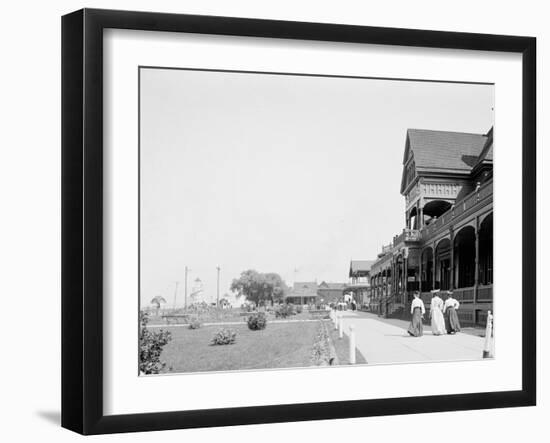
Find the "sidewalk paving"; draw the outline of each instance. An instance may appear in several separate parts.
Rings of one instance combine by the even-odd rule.
[[[482,358],[484,339],[474,335],[462,333],[451,335],[433,336],[429,326],[424,325],[424,335],[420,337],[412,337],[407,333],[404,321],[402,327],[398,326],[393,322],[388,322],[372,314],[355,311],[344,311],[343,315],[344,327],[344,332],[349,335],[349,326],[353,323],[356,333],[356,345],[369,364],[439,361],[468,360],[478,360]]]

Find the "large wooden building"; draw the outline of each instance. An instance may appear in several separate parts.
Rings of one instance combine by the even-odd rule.
[[[360,309],[370,309],[370,301],[371,293],[370,289],[371,281],[371,267],[374,262],[373,260],[351,260],[348,276],[349,278],[349,282],[345,287],[344,292],[349,293],[357,303]]]
[[[406,138],[400,193],[405,197],[405,228],[383,247],[370,269],[371,288],[370,309],[384,316],[407,318],[413,291],[419,290],[428,309],[431,289],[453,290],[454,296],[461,304],[458,314],[462,323],[468,325],[485,325],[487,311],[493,308],[493,129],[486,134],[476,134],[409,129]]]

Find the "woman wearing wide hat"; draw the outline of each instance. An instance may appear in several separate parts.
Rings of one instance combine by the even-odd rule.
[[[444,321],[443,309],[444,303],[438,294],[441,290],[437,289],[431,291],[432,297],[430,307],[430,312],[432,335],[441,335],[446,334],[445,319]]]
[[[448,334],[453,334],[457,332],[460,332],[461,328],[457,313],[457,311],[460,305],[458,301],[452,297],[453,291],[448,290],[447,293],[447,298],[444,305],[443,312],[445,315],[445,324]]]
[[[425,307],[423,302],[419,296],[419,292],[414,292],[414,298],[411,305],[411,311],[412,317],[411,322],[407,331],[410,335],[415,337],[419,337],[423,335],[423,330],[422,319],[425,313]]]

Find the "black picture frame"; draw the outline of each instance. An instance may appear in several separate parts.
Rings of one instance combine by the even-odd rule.
[[[416,30],[207,16],[83,9],[64,16],[62,20],[62,426],[83,434],[94,434],[328,419],[526,406],[536,405],[536,83],[536,38],[526,37]],[[103,94],[103,30],[109,28],[324,41],[435,48],[447,48],[522,53],[523,78],[522,117],[523,200],[522,215],[522,390],[513,391],[299,404],[290,404],[106,416],[103,412],[103,317],[102,285],[103,281]]]

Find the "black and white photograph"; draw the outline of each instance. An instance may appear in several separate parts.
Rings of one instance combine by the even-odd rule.
[[[550,116],[550,30],[544,2],[465,1],[448,6],[434,0],[380,2],[299,0],[170,1],[104,0],[3,3],[1,84],[2,88],[0,255],[3,347],[0,374],[2,442],[73,443],[92,435],[93,442],[172,443],[412,443],[423,438],[447,443],[544,441],[550,409],[550,383],[544,382],[550,366],[550,297],[545,295],[546,270],[550,268],[550,156],[543,143]]]
[[[497,358],[495,339],[499,294],[493,291],[493,174],[495,151],[495,87],[494,83],[318,75],[300,73],[215,70],[164,66],[138,66],[139,132],[139,376],[320,367],[472,361]]]

